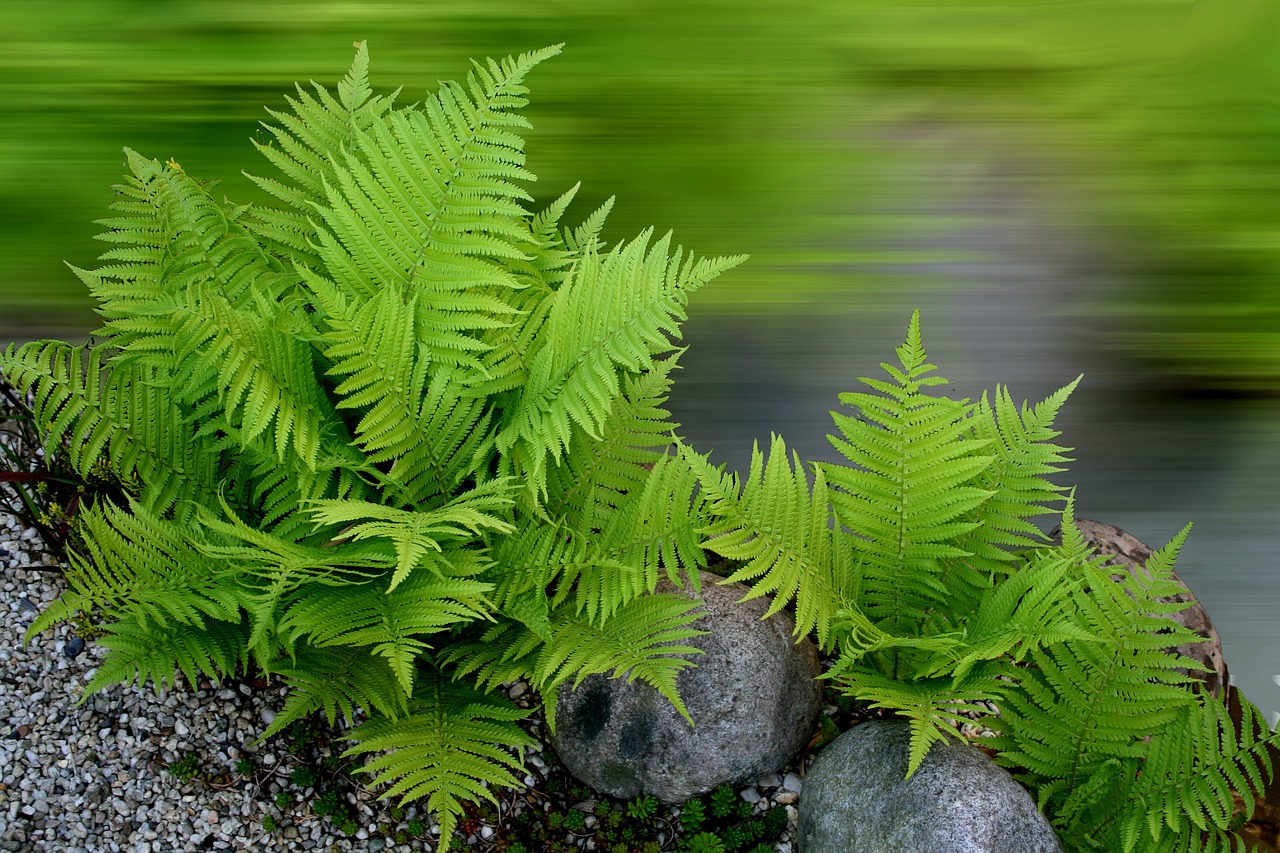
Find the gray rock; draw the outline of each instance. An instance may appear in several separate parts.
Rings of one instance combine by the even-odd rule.
[[[904,780],[908,762],[909,728],[905,721],[882,720],[865,723],[845,732],[822,751],[807,774],[800,801],[797,835],[800,853],[1060,853],[1062,848],[1046,819],[1038,812],[1029,794],[1003,769],[993,764],[980,750],[957,743],[935,744],[916,773]]]
[[[807,639],[796,645],[792,633],[795,624],[785,612],[762,621],[769,602],[763,598],[739,601],[749,591],[742,584],[717,585],[718,577],[702,573],[702,598],[706,611],[694,626],[711,633],[688,641],[706,653],[692,658],[697,665],[680,672],[676,686],[695,722],[693,728],[658,691],[643,683],[591,675],[575,691],[566,684],[559,693],[558,724],[552,743],[569,771],[595,790],[624,799],[650,793],[665,803],[678,803],[723,783],[749,782],[783,767],[809,740],[819,708],[821,686],[814,680],[820,670],[816,649]],[[665,581],[658,587],[660,592],[679,591]]]
[[[1212,696],[1219,697],[1230,682],[1220,639],[1209,616],[1183,581],[1173,572],[1173,579],[1184,588],[1184,592],[1157,600],[1163,602],[1190,603],[1189,607],[1169,616],[1172,620],[1206,638],[1208,642],[1187,643],[1176,647],[1178,653],[1204,665],[1208,671],[1189,670],[1190,674],[1203,681]],[[1089,545],[1101,555],[1111,557],[1107,565],[1123,569],[1131,574],[1140,570],[1152,553],[1152,549],[1133,535],[1113,525],[1086,519],[1076,519],[1075,523]],[[1061,530],[1059,525],[1049,535],[1054,541],[1061,542]]]

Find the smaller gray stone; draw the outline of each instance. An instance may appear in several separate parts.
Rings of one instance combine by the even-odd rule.
[[[1062,847],[1053,831],[1026,791],[1002,768],[995,765],[979,750],[953,741],[934,745],[911,779],[904,779],[908,763],[910,732],[907,722],[882,720],[865,723],[844,733],[824,749],[808,772],[800,802],[797,836],[800,853],[1033,853],[1061,853]]]

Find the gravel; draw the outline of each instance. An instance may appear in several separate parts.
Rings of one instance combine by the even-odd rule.
[[[434,849],[439,830],[412,804],[394,815],[374,791],[352,781],[343,790],[358,826],[350,837],[310,809],[312,791],[300,789],[291,775],[303,763],[282,737],[254,744],[282,705],[286,688],[274,682],[200,683],[195,690],[181,681],[169,691],[119,684],[87,697],[84,690],[107,650],[75,635],[65,623],[23,641],[28,625],[64,590],[62,575],[35,532],[0,510],[0,851],[34,851],[162,853],[211,850],[314,851],[384,851],[398,853]],[[790,826],[775,849],[790,853],[801,777],[793,766],[742,787],[740,794],[760,811],[776,804],[786,808]],[[566,771],[534,750],[528,757],[526,783],[534,793],[549,777]],[[550,808],[554,798],[513,794],[501,796],[505,815],[530,807]],[[428,835],[397,844],[384,830],[404,829],[415,817],[426,823]],[[507,685],[508,695],[525,708],[535,705],[538,697],[525,683]],[[677,808],[668,808],[664,850],[674,850],[678,837]],[[492,849],[493,827],[482,826],[466,840],[480,850]],[[541,740],[543,731],[539,712],[530,717],[529,730]],[[594,848],[588,832],[577,840],[585,850]],[[250,763],[251,773],[240,774],[242,758]],[[342,751],[324,745],[322,755]]]

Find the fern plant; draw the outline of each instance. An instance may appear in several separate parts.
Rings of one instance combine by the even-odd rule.
[[[648,681],[683,710],[674,682],[691,651],[693,604],[679,595],[651,595],[662,572],[679,583],[703,565],[694,507],[678,499],[693,475],[667,455],[675,428],[664,408],[688,295],[742,259],[697,260],[648,231],[610,248],[599,239],[608,204],[574,229],[559,225],[576,188],[531,214],[523,147],[525,76],[559,47],[475,65],[463,84],[447,83],[422,102],[405,106],[370,89],[366,46],[359,42],[353,64],[334,92],[314,83],[271,112],[270,140],[257,146],[273,170],[252,178],[274,203],[242,206],[220,198],[175,162],[161,163],[126,150],[129,170],[100,238],[110,245],[97,269],[75,271],[93,293],[104,321],[92,346],[44,340],[4,351],[0,368],[19,391],[31,390],[46,440],[82,478],[109,469],[125,497],[95,502],[79,513],[66,593],[31,626],[31,633],[87,613],[103,623],[108,654],[88,689],[131,680],[165,684],[255,670],[282,676],[292,690],[264,737],[313,712],[357,722],[349,755],[380,753],[364,770],[405,798],[424,798],[449,838],[465,799],[493,798],[488,785],[518,785],[528,736],[514,723],[523,713],[490,688],[523,677],[551,699],[558,684],[603,671]]]
[[[1067,461],[1051,424],[1078,379],[1038,405],[1017,407],[1003,386],[974,403],[930,394],[929,389],[949,384],[926,359],[916,312],[895,364],[881,364],[888,378],[860,380],[869,390],[840,396],[856,413],[832,413],[839,434],[829,438],[848,464],[805,464],[775,435],[767,455],[755,447],[746,478],[727,474],[687,447],[681,457],[696,471],[711,522],[705,529],[707,549],[743,563],[726,581],[753,581],[751,596],[774,594],[771,612],[792,604],[799,636],[812,632],[836,660],[824,676],[842,693],[905,717],[912,733],[907,775],[915,772],[933,743],[957,735],[962,716],[991,706],[999,710],[981,721],[996,732],[997,760],[1028,785],[1070,850],[1242,850],[1242,840],[1230,831],[1234,792],[1242,796],[1247,813],[1271,770],[1266,750],[1280,743],[1245,699],[1242,727],[1233,727],[1223,701],[1210,697],[1188,671],[1201,667],[1173,650],[1201,638],[1167,617],[1184,606],[1159,601],[1177,591],[1171,568],[1190,526],[1131,576],[1115,578],[1073,525],[1073,497],[1065,497],[1062,544],[1053,546],[1030,521],[1065,496],[1048,478]]]

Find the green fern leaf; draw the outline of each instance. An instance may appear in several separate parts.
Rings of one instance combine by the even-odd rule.
[[[591,674],[606,673],[648,683],[669,700],[684,717],[692,721],[678,693],[676,679],[678,672],[694,664],[687,658],[703,653],[698,647],[682,644],[686,640],[707,633],[691,627],[698,617],[699,602],[680,595],[656,594],[637,598],[624,605],[602,626],[560,609],[552,613],[550,638],[540,650],[531,668],[532,683],[542,693],[549,727],[555,727],[555,694],[560,684],[573,680],[575,685]]]
[[[398,720],[370,720],[354,730],[349,739],[356,742],[344,755],[355,756],[378,752],[386,753],[369,760],[360,770],[374,777],[374,784],[394,783],[382,797],[400,796],[403,801],[426,798],[426,808],[439,819],[441,838],[452,838],[464,802],[485,799],[497,803],[490,786],[519,787],[523,769],[523,750],[536,745],[536,741],[514,723],[528,714],[505,701],[437,675],[422,678],[408,715]]]
[[[201,626],[173,623],[163,626],[124,620],[112,623],[106,630],[106,634],[95,642],[108,649],[109,653],[86,685],[83,699],[95,692],[116,683],[134,681],[143,684],[150,680],[157,691],[174,687],[177,681],[176,673],[181,672],[192,690],[197,689],[199,675],[204,675],[216,682],[242,669],[247,661],[247,628],[241,623],[210,621]]]
[[[546,493],[546,458],[549,454],[559,464],[577,429],[596,440],[622,393],[619,371],[640,372],[655,368],[654,356],[672,352],[688,294],[743,259],[735,258],[696,262],[691,258],[683,262],[681,249],[668,258],[670,234],[651,245],[648,231],[635,240],[602,257],[589,252],[579,262],[572,280],[557,291],[545,327],[545,342],[532,356],[527,383],[517,409],[498,436],[498,448],[504,452],[514,451],[534,493]]]
[[[289,685],[290,691],[284,706],[260,737],[259,742],[283,730],[291,723],[320,710],[331,726],[341,716],[351,723],[357,710],[379,714],[394,720],[408,712],[408,703],[399,678],[385,657],[375,654],[369,646],[334,646],[323,648],[300,645],[289,658],[276,664],[272,670]]]
[[[350,524],[344,535],[356,541],[377,537],[391,540],[396,552],[395,571],[387,591],[393,591],[417,566],[424,565],[438,575],[446,574],[447,560],[432,556],[443,554],[442,542],[466,540],[488,530],[511,532],[515,527],[495,514],[511,506],[511,486],[506,479],[498,479],[478,486],[437,507],[422,511],[401,510],[365,501],[341,500],[319,500],[311,502],[310,515],[317,525]]]
[[[406,696],[412,693],[416,659],[431,646],[427,639],[451,626],[486,618],[490,608],[485,595],[493,588],[488,584],[465,576],[440,577],[427,573],[414,573],[393,589],[384,588],[385,584],[329,585],[310,589],[289,606],[280,624],[280,631],[293,643],[305,636],[311,646],[368,646],[374,654],[385,659],[398,678]],[[469,562],[462,553],[452,554],[446,552],[445,559],[454,564]],[[480,567],[472,565],[463,571],[474,572]]]
[[[948,591],[939,578],[943,571],[940,561],[969,557],[971,552],[954,544],[981,523],[970,514],[992,495],[976,483],[995,458],[985,453],[991,442],[969,437],[970,404],[928,395],[922,389],[949,381],[932,373],[936,368],[927,362],[921,341],[918,312],[913,316],[906,341],[898,350],[901,368],[882,363],[892,382],[863,378],[859,380],[879,394],[841,393],[840,400],[861,410],[861,419],[833,412],[832,417],[843,438],[828,436],[838,451],[858,468],[831,464],[820,465],[831,488],[827,492],[839,523],[854,535],[857,579],[868,615],[885,622],[886,630],[899,635],[915,629],[935,608],[944,609]]]
[[[8,348],[0,357],[0,369],[19,391],[34,390],[33,414],[44,430],[48,447],[66,446],[67,460],[82,478],[88,478],[95,465],[105,462],[126,485],[147,484],[138,497],[142,505],[156,514],[175,511],[183,519],[189,517],[190,507],[179,505],[179,500],[204,501],[216,481],[215,472],[222,459],[211,442],[192,440],[184,412],[155,388],[160,383],[152,369],[130,364],[104,365],[102,351],[47,340]]]
[[[746,598],[775,595],[765,615],[770,616],[795,600],[796,636],[802,637],[816,630],[820,645],[828,645],[832,618],[838,605],[832,536],[825,496],[827,491],[821,468],[816,468],[812,492],[798,456],[788,465],[785,443],[776,435],[772,437],[767,463],[758,446],[753,448],[749,472],[740,492],[735,478],[718,473],[703,457],[685,450],[682,456],[698,473],[714,522],[702,531],[707,537],[703,546],[729,559],[745,561],[725,582],[757,581]]]

